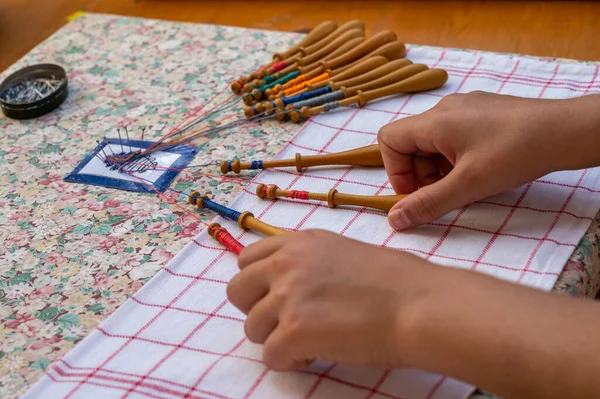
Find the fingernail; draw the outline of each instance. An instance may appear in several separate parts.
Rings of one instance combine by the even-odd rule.
[[[414,225],[409,218],[403,208],[394,211],[389,214],[389,221],[392,227],[398,230],[404,230],[413,227]]]

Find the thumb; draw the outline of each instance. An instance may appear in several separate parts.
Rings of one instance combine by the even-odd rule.
[[[455,168],[446,176],[434,183],[423,187],[405,197],[393,206],[390,210],[388,216],[388,220],[391,226],[397,230],[404,230],[434,221],[453,210],[461,207],[477,199],[474,193],[474,188],[465,183],[464,173],[460,169]]]

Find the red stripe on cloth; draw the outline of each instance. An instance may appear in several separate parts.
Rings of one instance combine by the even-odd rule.
[[[178,387],[188,390],[193,387],[188,385],[162,378],[149,376],[146,380],[150,380],[172,385]],[[143,375],[107,369],[101,369],[99,372],[118,375],[126,377],[132,377],[139,378]],[[94,368],[79,367],[75,367],[62,359],[58,361],[61,362],[68,368],[72,370],[91,370]],[[228,399],[228,397],[212,392],[200,389],[194,389],[198,392],[214,396],[225,399]]]
[[[537,245],[528,259],[524,269],[523,269],[516,282],[520,282],[524,276],[526,272],[528,272],[533,260],[538,252],[542,245],[548,237],[560,219],[561,213],[558,213],[554,219],[551,225],[546,232],[542,240],[539,241],[538,245]],[[568,205],[576,192],[577,188],[578,187],[574,187],[567,198],[564,202],[562,208],[561,206],[561,211],[565,209]],[[582,172],[582,173],[576,185],[577,186],[583,179],[587,173],[587,169]]]
[[[440,378],[440,379],[434,386],[430,391],[427,396],[426,399],[432,399],[443,383],[447,378],[448,377],[444,376]]]
[[[180,343],[162,358],[144,375],[124,394],[122,398],[128,397],[131,392],[138,386],[143,383],[145,379],[153,373],[165,362],[173,355],[184,345],[203,327],[207,324],[210,319],[212,319],[212,315],[209,315],[188,334]],[[227,300],[222,301],[210,314],[214,314],[218,312],[227,304]]]
[[[174,298],[170,302],[165,308],[160,311],[149,321],[136,332],[134,336],[130,337],[127,341],[118,348],[93,371],[79,384],[75,387],[66,395],[65,399],[69,398],[76,392],[92,377],[96,374],[97,370],[104,367],[128,346],[134,339],[151,325],[186,293],[203,275],[207,273],[210,269],[215,264],[227,253],[223,251],[213,259],[205,269],[200,274],[197,279],[192,281]]]
[[[241,339],[236,345],[226,353],[225,353],[215,360],[194,383],[188,392],[183,398],[188,398],[192,391],[196,389],[197,387],[204,379],[208,374],[223,358],[228,357],[243,344],[246,340],[246,338]]]

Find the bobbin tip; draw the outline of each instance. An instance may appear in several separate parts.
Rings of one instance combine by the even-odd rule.
[[[259,114],[261,114],[265,111],[265,107],[264,107],[263,103],[259,102],[258,101],[255,105],[256,112]]]
[[[249,93],[251,93],[254,100],[259,101],[261,100],[263,96],[261,91],[255,88]]]
[[[264,108],[267,113],[267,114],[271,114],[275,108],[275,105],[272,103],[274,102],[266,101],[263,104]]]
[[[284,110],[283,108],[277,107],[275,113],[276,111],[276,118],[280,121],[284,121],[287,119],[289,111]]]
[[[310,109],[307,107],[302,107],[300,111],[301,115],[304,119],[306,119],[310,118],[311,114]]]
[[[264,91],[265,98],[269,99],[270,97],[274,95],[275,91],[273,89],[269,88]]]
[[[277,199],[277,193],[278,188],[277,186],[273,184],[274,185],[269,185],[266,190],[266,193],[269,199],[273,200]]]
[[[248,106],[252,105],[254,101],[254,98],[252,94],[250,93],[245,93],[242,98],[245,105],[246,104]]]
[[[251,106],[244,106],[243,108],[246,118],[250,118],[254,116],[255,115],[254,110]]]
[[[227,174],[229,171],[228,162],[226,161],[222,161],[220,167],[220,171],[221,169],[222,174]]]
[[[242,86],[237,82],[233,82],[231,85],[231,89],[233,93],[238,94],[242,93],[241,92]]]
[[[294,123],[298,123],[299,122],[301,118],[301,114],[296,110],[295,109],[287,112],[290,118]]]
[[[273,101],[277,99],[278,97],[274,95],[271,95],[267,96],[267,98],[269,101]]]
[[[218,232],[221,228],[221,225],[215,222],[216,223],[212,223],[208,226],[207,231],[210,236],[216,239],[217,238],[216,236]]]
[[[265,185],[261,183],[260,185],[259,183],[256,189],[256,194],[258,198],[263,199],[265,198]]]
[[[245,83],[241,89],[241,92],[246,93],[252,89],[253,88],[251,84],[247,83],[246,84]]]
[[[281,98],[277,98],[271,102],[275,106],[280,107],[284,107],[285,105],[282,99]]]

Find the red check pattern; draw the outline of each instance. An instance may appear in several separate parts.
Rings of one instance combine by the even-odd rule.
[[[261,361],[260,348],[245,339],[242,326],[245,316],[226,301],[225,286],[237,270],[236,258],[203,232],[150,282],[51,370],[32,390],[27,397],[78,398],[296,398],[435,399],[467,397],[473,388],[453,379],[410,369],[384,371],[317,362],[306,370],[283,374],[269,371]],[[600,206],[600,170],[557,172],[510,192],[469,205],[425,226],[403,233],[394,232],[389,227],[384,214],[371,210],[356,208],[329,209],[325,204],[288,199],[269,201],[258,199],[251,188],[246,190],[230,205],[237,210],[249,210],[266,222],[292,230],[322,228],[373,244],[411,252],[437,263],[476,270],[513,282],[550,290],[563,266]],[[437,91],[395,98],[370,104],[364,108],[324,114],[308,121],[293,140],[281,150],[279,158],[292,158],[297,151],[303,154],[331,153],[374,143],[380,127],[397,119],[421,113],[432,107],[446,94],[479,90],[538,98],[566,98],[600,91],[599,67],[564,64],[491,54],[412,47],[408,56],[414,61],[446,69],[450,76],[447,85]],[[369,195],[390,194],[392,190],[383,170],[349,167],[313,168],[298,174],[293,168],[263,171],[254,180],[290,189],[324,192],[335,187],[341,192]],[[234,236],[246,245],[262,238],[256,233],[239,231],[234,223],[218,219]]]

